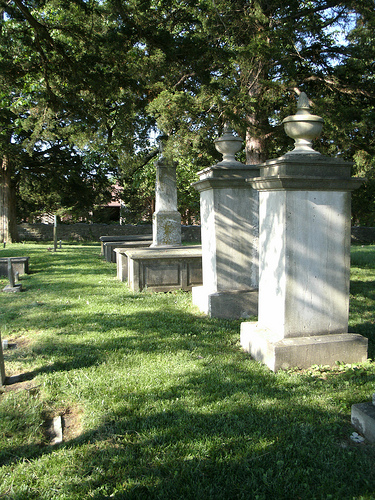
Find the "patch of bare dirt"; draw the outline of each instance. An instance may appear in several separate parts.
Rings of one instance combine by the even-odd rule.
[[[63,414],[61,415],[62,421],[63,441],[66,442],[71,440],[77,437],[81,434],[82,430],[82,424],[81,419],[83,413],[81,409],[76,407],[67,408]]]

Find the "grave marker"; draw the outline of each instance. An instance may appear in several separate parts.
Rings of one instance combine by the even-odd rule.
[[[283,368],[298,367],[305,368],[314,364],[333,365],[338,361],[348,363],[363,362],[367,357],[367,338],[348,332],[349,300],[351,215],[350,210],[351,191],[361,186],[363,179],[351,178],[351,164],[340,159],[325,157],[311,148],[311,141],[320,134],[323,118],[310,114],[308,98],[302,93],[299,99],[296,115],[284,119],[286,133],[295,139],[295,149],[281,157],[267,162],[260,166],[260,177],[249,180],[250,184],[260,192],[259,224],[260,246],[259,310],[257,323],[247,322],[241,324],[241,344],[254,358],[263,362],[274,371]]]
[[[18,292],[22,291],[22,284],[20,283],[15,283],[15,279],[13,271],[12,262],[12,258],[8,258],[7,264],[8,276],[9,284],[7,285],[3,288],[3,292]],[[17,275],[18,277],[18,272]]]
[[[215,147],[223,156],[223,161],[198,173],[201,179],[193,184],[200,194],[202,251],[203,287],[194,287],[192,291],[193,303],[199,307],[201,311],[212,317],[237,319],[257,315],[258,307],[258,192],[245,180],[259,175],[259,167],[255,165],[245,165],[235,159],[235,155],[242,147],[243,139],[234,135],[232,130],[226,125],[223,135],[215,141]]]

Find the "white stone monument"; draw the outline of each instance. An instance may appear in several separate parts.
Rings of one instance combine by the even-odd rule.
[[[155,211],[153,215],[153,241],[152,246],[172,246],[181,245],[181,218],[180,214],[177,210],[177,195],[176,172],[177,163],[169,160],[163,156],[155,163],[156,167],[155,205]],[[160,142],[162,151],[162,139]]]
[[[241,346],[255,358],[263,362],[272,370],[291,367],[308,367],[314,364],[332,365],[337,361],[351,363],[364,361],[367,357],[367,338],[348,332],[350,260],[351,204],[351,191],[359,187],[364,179],[350,178],[351,164],[340,159],[325,157],[311,148],[311,141],[320,134],[323,119],[310,113],[308,100],[305,94],[300,95],[296,115],[287,117],[284,121],[285,132],[295,140],[295,149],[277,159],[268,161],[260,167],[260,178],[248,180],[260,193],[259,222],[259,306],[258,323],[244,322],[241,326]]]
[[[192,291],[193,303],[199,307],[201,311],[212,317],[225,318],[241,318],[257,315],[258,305],[258,194],[245,179],[259,175],[259,168],[254,165],[246,165],[235,160],[235,155],[242,147],[242,139],[234,135],[232,130],[226,125],[223,136],[215,140],[215,147],[223,156],[223,161],[198,173],[201,179],[193,185],[200,193],[203,287],[193,287]]]

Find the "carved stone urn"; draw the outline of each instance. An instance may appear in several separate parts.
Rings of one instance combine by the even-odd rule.
[[[214,140],[216,150],[223,155],[223,160],[217,165],[233,164],[237,164],[241,163],[235,159],[235,154],[241,150],[242,146],[243,138],[236,136],[234,136],[233,131],[228,124],[225,124],[222,136]]]
[[[296,153],[311,154],[311,153],[320,154],[312,148],[312,141],[320,135],[324,120],[320,116],[310,114],[310,107],[308,97],[303,91],[299,97],[297,104],[297,111],[295,115],[289,116],[283,120],[284,128],[286,134],[295,140],[295,146],[293,150],[286,154]]]

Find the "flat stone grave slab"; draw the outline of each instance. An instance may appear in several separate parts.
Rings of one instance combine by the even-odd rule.
[[[116,263],[118,255],[115,250],[122,248],[145,248],[149,247],[152,243],[152,239],[135,241],[117,242],[104,242],[104,256],[107,262]]]
[[[152,240],[153,236],[152,237],[152,233],[149,234],[135,235],[110,236],[100,236],[99,241],[100,239],[101,245],[101,255],[104,255],[104,243],[111,242],[116,242],[137,241]]]
[[[29,273],[29,261],[30,257],[10,257],[11,260],[13,273],[17,273],[20,275]],[[0,258],[0,276],[8,276],[8,261],[9,257]]]
[[[128,286],[134,291],[140,291],[144,289],[160,292],[165,292],[179,289],[190,291],[192,287],[202,285],[202,248],[200,245],[192,246],[164,247],[133,250],[128,250],[125,252],[128,258]]]

